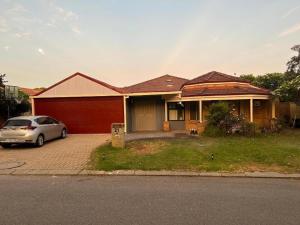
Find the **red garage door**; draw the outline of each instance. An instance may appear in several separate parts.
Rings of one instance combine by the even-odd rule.
[[[34,100],[35,112],[36,115],[47,115],[55,118],[65,123],[68,128],[69,133],[109,133],[111,128],[111,123],[120,123],[124,122],[123,105],[123,97],[101,97],[59,98],[37,98]]]

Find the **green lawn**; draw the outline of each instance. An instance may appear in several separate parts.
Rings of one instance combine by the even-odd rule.
[[[206,137],[146,140],[140,140],[127,143],[126,149],[121,149],[113,148],[109,145],[100,146],[92,155],[91,160],[92,169],[109,171],[114,170],[127,170],[131,169],[142,170],[163,170],[194,171],[233,171],[237,172],[250,171],[258,171],[295,172],[300,172],[300,130],[286,130],[279,134],[261,135],[253,138],[243,137],[226,137],[210,138]]]

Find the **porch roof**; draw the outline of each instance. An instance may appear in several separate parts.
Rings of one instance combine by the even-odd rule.
[[[208,86],[204,85],[202,86],[198,86],[194,88],[186,88],[182,90],[182,97],[203,96],[208,96],[229,95],[247,95],[251,94],[258,95],[271,95],[271,91],[266,89],[260,88],[250,85],[242,85],[228,86],[224,85],[220,86]]]

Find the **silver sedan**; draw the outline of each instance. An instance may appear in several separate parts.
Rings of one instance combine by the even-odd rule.
[[[0,130],[0,145],[5,148],[7,148],[14,144],[19,144],[26,143],[33,144],[38,147],[43,146],[44,142],[58,138],[65,138],[67,135],[67,129],[65,124],[47,116],[22,116],[20,117],[16,117],[8,119]]]

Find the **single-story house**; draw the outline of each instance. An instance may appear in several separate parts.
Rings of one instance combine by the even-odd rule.
[[[33,110],[33,114],[43,114],[52,116],[66,123],[70,133],[105,133],[110,132],[112,123],[124,123],[126,132],[183,130],[190,130],[195,129],[201,132],[205,124],[205,120],[210,105],[217,101],[227,101],[239,114],[243,114],[251,122],[255,122],[258,126],[265,127],[270,126],[271,119],[276,117],[275,112],[275,101],[270,91],[265,89],[256,87],[238,77],[225,74],[219,72],[213,71],[191,80],[169,75],[165,75],[160,77],[130,86],[122,88],[118,88],[80,73],[76,73],[44,90],[32,98]]]

